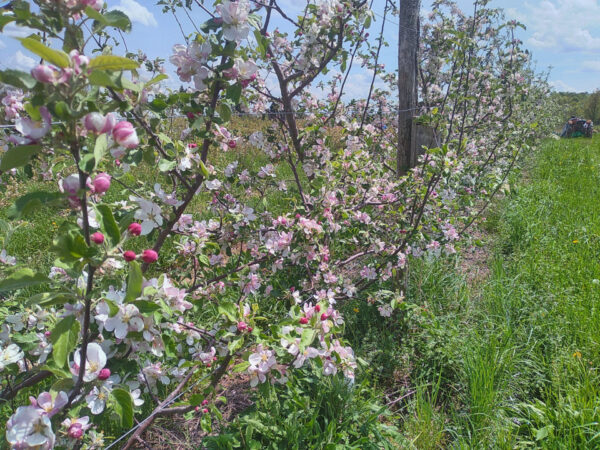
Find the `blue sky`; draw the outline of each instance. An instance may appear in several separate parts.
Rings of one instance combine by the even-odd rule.
[[[517,19],[527,25],[527,31],[521,33],[520,37],[532,52],[538,68],[542,71],[552,65],[550,81],[557,90],[590,91],[600,88],[600,0],[494,0],[491,5],[504,8],[508,17]],[[162,14],[162,8],[155,5],[155,0],[107,0],[108,7],[120,9],[127,13],[133,21],[133,31],[125,36],[129,50],[143,49],[151,58],[159,56],[168,60],[173,44],[184,42],[179,27],[172,14]],[[0,68],[12,67],[27,70],[35,63],[32,55],[21,49],[12,36],[23,34],[23,31],[9,24],[0,36]],[[395,48],[397,42],[398,18],[392,16],[386,26],[386,38],[391,46],[382,50],[382,62],[391,70],[397,67]],[[351,74],[348,85],[349,95],[360,95],[370,80],[370,74],[358,68]],[[295,0],[283,0],[280,4],[291,15],[304,2]],[[193,32],[194,28],[185,14],[179,12],[178,16],[185,33]],[[207,18],[197,7],[190,14],[198,24]],[[382,15],[385,0],[374,0],[374,10],[377,15]],[[472,11],[472,0],[458,0],[459,6],[465,11]],[[372,36],[377,35],[382,18],[378,16],[370,31]],[[430,0],[422,0],[423,12],[430,8]],[[172,67],[167,61],[167,68],[172,74]],[[121,47],[117,52],[124,52]]]

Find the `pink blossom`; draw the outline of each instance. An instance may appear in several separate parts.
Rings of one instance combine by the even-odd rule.
[[[107,133],[111,133],[116,124],[116,118],[113,113],[109,113],[105,116],[97,112],[93,112],[87,114],[84,118],[84,125],[86,129],[93,132],[98,134]]]
[[[100,194],[107,192],[110,187],[111,181],[111,176],[105,172],[101,172],[95,177],[93,181],[93,185],[95,193]]]
[[[32,69],[31,72],[32,77],[37,81],[41,83],[47,84],[56,83],[59,77],[58,71],[50,65],[40,64]]]
[[[139,140],[135,129],[131,123],[127,121],[121,121],[115,125],[112,131],[115,141],[121,146],[127,149],[133,149],[139,145]]]

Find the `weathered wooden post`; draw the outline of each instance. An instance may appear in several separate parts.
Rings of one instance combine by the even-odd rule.
[[[413,152],[414,146],[412,140],[413,116],[417,103],[417,82],[419,35],[419,22],[420,0],[401,0],[399,6],[400,20],[399,27],[398,60],[398,144],[396,159],[396,172],[399,176],[404,174],[412,167],[416,158]]]

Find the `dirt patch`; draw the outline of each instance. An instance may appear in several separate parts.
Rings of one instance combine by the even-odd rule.
[[[201,429],[201,422],[202,413],[194,413],[192,418],[186,418],[182,416],[176,416],[157,419],[147,432],[142,436],[143,442],[139,442],[136,448],[150,450],[195,450],[199,448],[202,441],[209,434]],[[253,404],[251,400],[252,390],[249,386],[250,376],[244,373],[224,378],[220,384],[221,388],[217,397],[222,396],[227,399],[226,403],[220,402],[216,404],[223,417],[221,421],[213,420],[213,429],[210,435],[218,435],[224,426],[232,421],[241,413]]]

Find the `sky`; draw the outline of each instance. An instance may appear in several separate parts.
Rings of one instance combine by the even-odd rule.
[[[508,18],[514,18],[526,25],[527,30],[520,32],[520,37],[525,43],[525,47],[531,50],[538,69],[542,71],[552,67],[549,79],[554,88],[559,91],[590,92],[600,88],[600,0],[492,0],[491,6],[503,8]],[[150,58],[161,57],[167,60],[166,67],[172,78],[171,87],[180,84],[173,73],[173,66],[167,61],[174,44],[183,43],[182,31],[172,14],[164,14],[161,7],[155,5],[155,0],[107,0],[108,9],[119,9],[128,14],[133,23],[133,31],[124,37],[130,52],[141,48]],[[13,37],[28,35],[27,31],[9,23],[0,35],[0,68],[15,68],[28,71],[36,62],[32,54],[23,49]],[[381,61],[391,70],[397,69],[396,51],[398,27],[398,17],[390,16],[385,24],[385,35],[390,47],[382,49]],[[348,96],[365,97],[364,90],[370,83],[371,74],[359,67],[351,72],[347,86]],[[379,32],[385,0],[374,0],[375,21],[371,27],[370,33],[373,38]],[[280,0],[281,7],[289,14],[295,13],[304,2],[296,0]],[[184,33],[194,32],[194,27],[186,15],[180,12],[178,18]],[[203,22],[207,16],[195,7],[189,14],[197,24]],[[472,11],[472,0],[458,0],[458,6],[466,12]],[[432,0],[422,0],[423,15],[427,13]],[[122,45],[115,49],[115,53],[125,53]]]

